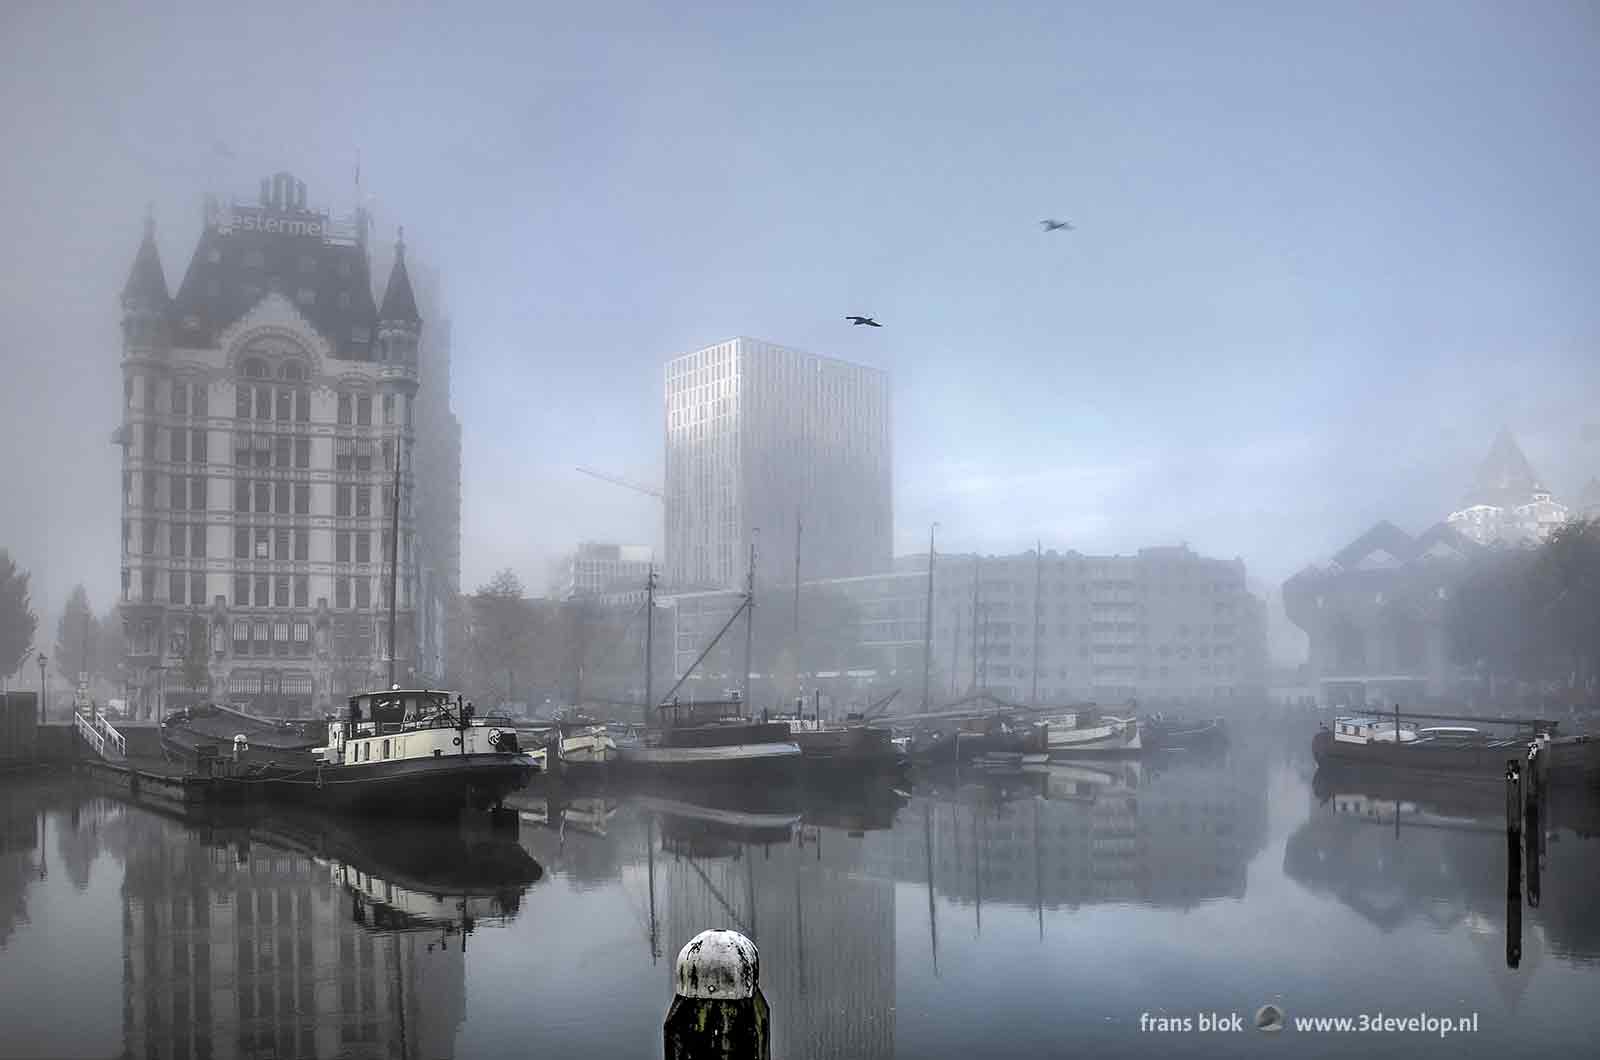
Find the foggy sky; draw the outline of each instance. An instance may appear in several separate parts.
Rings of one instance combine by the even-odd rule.
[[[1207,554],[1245,557],[1255,582],[1273,584],[1384,518],[1417,532],[1454,508],[1498,426],[1509,426],[1560,499],[1600,471],[1600,445],[1581,440],[1598,395],[1600,18],[1591,4],[1140,5],[814,5],[616,5],[294,6],[6,4],[0,11],[0,176],[5,455],[0,461],[0,539],[35,576],[35,607],[52,615],[77,580],[103,609],[118,584],[119,295],[151,202],[169,286],[177,289],[198,235],[203,192],[250,198],[260,177],[284,168],[306,181],[311,204],[343,212],[354,206],[356,157],[384,241],[403,223],[414,255],[439,267],[455,330],[455,407],[464,424],[463,582],[470,589],[506,565],[542,590],[549,559],[582,537],[660,544],[659,503],[576,475],[579,463],[654,482],[662,476],[662,363],[670,356],[742,334],[888,369],[893,375],[896,551],[920,551],[935,519],[943,549],[1121,551],[1182,541]],[[1045,216],[1071,218],[1078,231],[1041,234]],[[845,313],[875,314],[884,329],[849,328]]]

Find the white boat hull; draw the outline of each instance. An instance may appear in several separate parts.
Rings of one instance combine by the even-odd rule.
[[[559,755],[563,765],[576,766],[605,765],[617,759],[617,748],[615,742],[608,732],[602,730],[564,738],[559,743]]]
[[[752,774],[763,775],[780,774],[799,767],[803,756],[799,745],[791,742],[761,742],[698,747],[631,745],[619,749],[618,766],[643,772],[668,773],[686,777],[703,777],[709,779],[723,776]]]

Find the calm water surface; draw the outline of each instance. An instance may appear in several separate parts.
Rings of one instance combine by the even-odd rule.
[[[1600,917],[1593,905],[1600,849],[1600,808],[1586,799],[1560,803],[1520,901],[1507,902],[1507,852],[1499,796],[1316,777],[1305,732],[1246,733],[1223,755],[1131,763],[1063,764],[1015,777],[938,776],[893,789],[755,798],[676,790],[522,794],[517,837],[475,826],[421,827],[274,814],[190,817],[105,796],[69,777],[0,781],[0,1057],[394,1056],[398,1057],[658,1056],[677,949],[704,927],[735,927],[758,942],[776,1057],[1236,1055],[1589,1055],[1600,1034]],[[1298,1031],[1294,1017],[1378,1014],[1477,1017],[1477,1031],[1449,1036]],[[1200,1012],[1242,1015],[1243,1033],[1142,1032],[1141,1016],[1193,1019]],[[1253,1030],[1255,1010],[1272,1001],[1292,1023],[1279,1035]]]

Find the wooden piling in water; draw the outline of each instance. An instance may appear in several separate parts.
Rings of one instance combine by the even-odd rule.
[[[1508,835],[1520,835],[1522,824],[1522,790],[1521,763],[1516,760],[1509,760],[1506,765],[1505,778],[1505,816]]]
[[[668,1060],[770,1060],[770,1009],[759,988],[759,960],[756,946],[740,933],[729,930],[703,931],[680,950],[675,971],[675,994],[663,1025],[664,1057]]]
[[[1520,836],[1522,823],[1521,764],[1515,760],[1509,760],[1505,772],[1506,789],[1505,798],[1507,854],[1506,925],[1506,963],[1508,968],[1517,969],[1520,964],[1522,941],[1522,924],[1521,867],[1522,847]]]

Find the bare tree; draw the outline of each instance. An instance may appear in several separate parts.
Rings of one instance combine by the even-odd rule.
[[[99,635],[98,622],[91,608],[86,589],[80,582],[71,592],[58,621],[54,651],[54,661],[57,672],[70,683],[76,685],[80,675],[92,672]]]
[[[17,672],[29,652],[37,626],[37,617],[31,609],[29,588],[30,574],[17,568],[8,551],[0,547],[0,677],[8,678]]]
[[[509,568],[497,573],[488,584],[481,586],[471,598],[469,638],[472,657],[490,688],[500,691],[498,679],[504,677],[503,701],[516,701],[519,672],[526,674],[536,621],[534,609],[525,595],[521,581]]]

